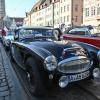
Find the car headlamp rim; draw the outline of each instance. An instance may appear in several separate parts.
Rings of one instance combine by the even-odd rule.
[[[51,56],[46,57],[44,61],[44,65],[46,69],[50,71],[54,71],[57,67],[57,61],[55,56],[51,55]]]

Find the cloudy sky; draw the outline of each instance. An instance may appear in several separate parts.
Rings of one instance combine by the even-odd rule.
[[[25,12],[30,11],[35,2],[39,0],[5,0],[6,4],[6,15],[7,15],[11,17],[24,17],[25,16]]]

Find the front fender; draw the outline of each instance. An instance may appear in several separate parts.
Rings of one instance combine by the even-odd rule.
[[[48,50],[34,46],[30,46],[30,45],[26,47],[32,55],[36,57],[36,58],[40,58],[42,61],[48,56],[52,55],[51,52],[48,51]]]
[[[87,53],[90,55],[88,56],[92,58],[94,62],[93,66],[95,67],[99,67],[99,62],[97,56],[97,54],[100,49],[100,48],[86,43],[80,42],[74,42],[76,43],[83,47],[87,52]]]

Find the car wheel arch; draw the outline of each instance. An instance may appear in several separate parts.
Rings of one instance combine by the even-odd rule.
[[[24,58],[24,65],[28,59],[31,58],[35,60],[37,64],[40,64],[37,62],[40,62],[39,58],[38,60],[37,57],[31,54],[26,54]],[[39,66],[40,65],[38,65],[38,66]]]
[[[37,88],[39,89],[43,89],[44,91],[45,87],[44,86],[45,86],[44,82],[43,82],[43,78],[38,67],[37,67],[37,63],[36,60],[34,60],[34,58],[32,56],[29,56],[26,61],[26,64],[25,65],[26,65],[26,72],[29,72],[30,69],[32,72],[35,72],[35,74],[34,75],[36,75],[36,76],[34,76],[35,77],[35,79],[37,79],[39,83],[38,84],[39,85]],[[38,95],[41,95],[42,92],[41,91],[40,92],[39,91],[37,93],[39,92],[39,94]],[[34,67],[31,66],[36,65]],[[30,62],[32,62],[32,64]],[[43,87],[41,88],[41,86]],[[36,93],[35,95],[37,95]],[[29,65],[28,64],[29,64]],[[27,65],[28,65],[28,66]],[[32,70],[33,70],[33,71]],[[36,80],[35,81],[36,81]],[[42,82],[42,83],[41,82]],[[37,86],[37,85],[36,86]],[[39,87],[39,88],[38,87]]]
[[[36,61],[37,67],[38,67],[39,72],[40,71],[42,79],[44,79],[43,83],[46,85],[47,88],[49,83],[50,86],[51,84],[51,82],[48,77],[48,73],[46,72],[45,71],[43,65],[43,63],[39,63],[38,61],[35,60],[37,59],[34,59],[34,56],[30,55],[27,55],[25,58],[25,62],[29,59],[31,58],[35,61]]]

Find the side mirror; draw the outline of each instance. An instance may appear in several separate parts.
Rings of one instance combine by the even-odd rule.
[[[54,29],[53,34],[56,40],[58,40],[58,37],[59,33],[56,29],[55,31]]]
[[[14,39],[16,42],[19,38],[19,30],[15,30],[14,33]]]
[[[17,33],[14,37],[15,42],[17,39],[18,41],[18,35]]]

